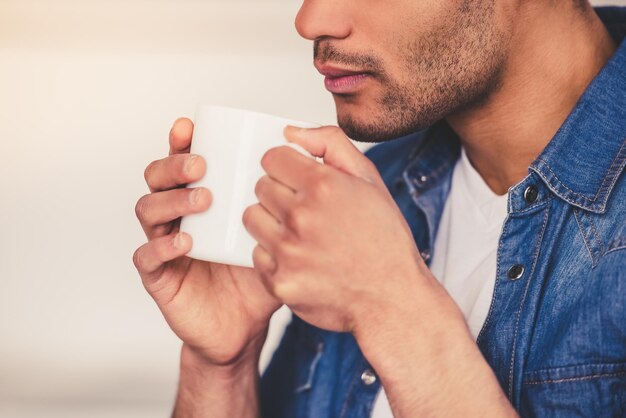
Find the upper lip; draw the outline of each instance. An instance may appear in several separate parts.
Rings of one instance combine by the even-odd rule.
[[[314,65],[318,72],[323,75],[327,77],[336,78],[354,75],[361,74],[367,74],[367,71],[359,70],[351,70],[333,66],[331,65],[320,65],[316,63]]]

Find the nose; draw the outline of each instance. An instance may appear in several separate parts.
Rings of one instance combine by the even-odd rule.
[[[348,37],[351,32],[351,26],[349,8],[351,1],[347,0],[336,1],[326,0],[304,0],[295,20],[296,31],[304,38],[310,40],[314,40],[327,37],[341,39]]]

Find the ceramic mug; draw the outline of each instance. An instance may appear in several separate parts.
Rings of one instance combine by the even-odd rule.
[[[252,252],[257,243],[248,233],[242,221],[243,213],[247,207],[258,202],[254,190],[257,182],[265,173],[260,163],[265,152],[271,148],[283,145],[290,146],[308,157],[315,158],[300,146],[286,141],[282,130],[288,125],[306,128],[314,128],[320,125],[291,120],[252,111],[209,105],[200,105],[197,110],[190,152],[202,156],[206,161],[207,170],[205,175],[201,180],[188,184],[189,188],[204,187],[210,190],[213,198],[210,208],[204,212],[183,217],[180,230],[192,236],[193,248],[187,255],[193,258],[212,262],[253,268]]]

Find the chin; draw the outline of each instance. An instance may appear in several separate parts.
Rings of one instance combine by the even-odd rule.
[[[412,124],[404,124],[399,120],[391,115],[387,115],[379,110],[369,108],[349,109],[352,111],[337,107],[337,122],[339,126],[349,138],[358,142],[371,143],[379,143],[399,138],[417,131],[421,128]]]

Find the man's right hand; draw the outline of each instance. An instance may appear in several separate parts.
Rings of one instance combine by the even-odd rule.
[[[145,171],[145,178],[151,193],[140,198],[136,207],[136,214],[148,239],[147,243],[136,250],[133,260],[146,289],[156,302],[169,325],[195,357],[208,365],[224,366],[232,365],[251,357],[257,356],[265,339],[270,317],[279,308],[280,303],[266,291],[258,274],[254,269],[200,261],[184,256],[192,247],[191,236],[179,232],[180,217],[207,210],[211,202],[211,192],[205,188],[187,189],[183,185],[201,179],[206,169],[206,164],[201,157],[189,154],[193,128],[193,123],[188,119],[179,119],[173,125],[169,138],[170,148],[169,157],[150,163]]]

